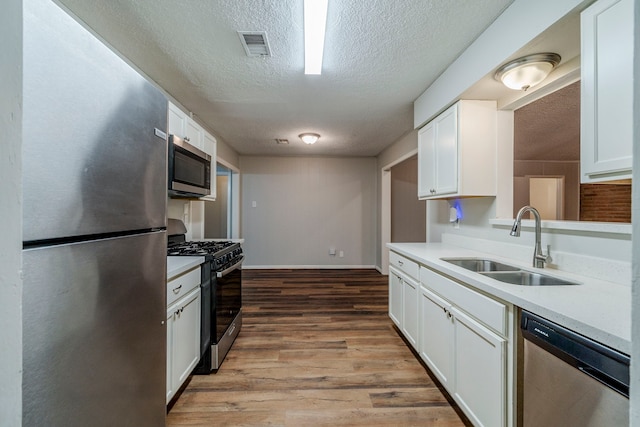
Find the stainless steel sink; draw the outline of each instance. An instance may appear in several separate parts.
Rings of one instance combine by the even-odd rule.
[[[474,272],[482,272],[505,271],[519,271],[520,268],[487,259],[475,258],[442,258],[442,260]]]
[[[503,282],[517,285],[530,286],[547,286],[570,285],[577,285],[577,283],[551,276],[538,273],[521,270],[522,271],[511,271],[507,272],[503,271],[499,272],[482,272],[483,275],[494,279]]]
[[[575,285],[580,284],[552,276],[520,269],[521,268],[488,259],[478,258],[441,258],[442,260],[471,271],[502,282],[516,285],[529,286],[548,286]]]

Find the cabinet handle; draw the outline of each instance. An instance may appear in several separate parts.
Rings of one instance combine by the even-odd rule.
[[[400,261],[399,259],[398,264],[401,266],[403,266],[403,261]]]
[[[190,138],[189,137],[185,137],[184,140],[188,142],[190,141]]]
[[[182,285],[179,286],[175,288],[173,288],[173,290],[174,294],[178,294],[179,293],[181,288],[182,288]]]
[[[451,319],[453,315],[452,314],[450,311],[447,311],[447,318],[450,319]]]

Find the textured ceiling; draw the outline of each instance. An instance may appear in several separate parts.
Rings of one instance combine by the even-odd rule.
[[[514,160],[539,160],[578,161],[580,157],[580,83],[579,81],[514,111]]]
[[[510,4],[513,0],[329,0],[323,71],[321,76],[304,76],[303,27],[303,0],[59,0],[97,33],[161,86],[219,137],[243,155],[307,155],[374,156],[413,128],[413,102],[480,33]],[[237,30],[267,32],[272,57],[246,57]],[[317,132],[323,136],[314,146],[305,146],[296,136],[305,131]],[[290,145],[276,145],[275,138],[289,139]]]

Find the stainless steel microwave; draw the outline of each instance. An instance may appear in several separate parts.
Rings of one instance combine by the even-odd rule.
[[[175,135],[170,135],[168,149],[168,192],[170,196],[175,197],[198,198],[211,194],[211,156],[180,138]]]

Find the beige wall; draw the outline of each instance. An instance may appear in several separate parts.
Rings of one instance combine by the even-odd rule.
[[[242,236],[245,240],[246,267],[325,267],[374,266],[376,257],[376,158],[264,157],[241,156],[240,163],[242,174]],[[336,256],[329,255],[329,248],[336,248]],[[344,251],[344,257],[339,257],[339,251]]]
[[[388,251],[386,247],[382,247],[380,238],[382,226],[381,222],[382,214],[382,199],[381,195],[382,183],[382,168],[397,162],[401,159],[406,158],[408,154],[417,149],[418,143],[418,130],[413,130],[400,138],[380,153],[377,157],[377,219],[376,228],[377,232],[376,245],[376,266],[382,270],[383,257],[382,255],[383,251]]]
[[[228,211],[228,195],[229,175],[217,175],[216,180],[216,198],[215,202],[208,201],[204,202],[205,207],[204,220],[204,238],[228,238],[227,233]]]
[[[417,199],[418,188],[417,184],[418,180],[418,167],[417,154],[391,168],[391,242],[426,242],[426,201]]]

